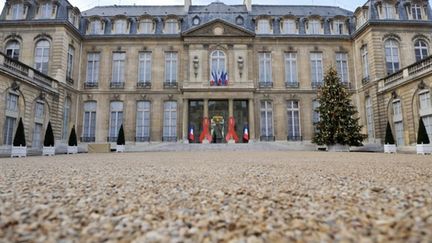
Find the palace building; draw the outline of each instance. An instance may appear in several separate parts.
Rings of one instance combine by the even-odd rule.
[[[227,5],[221,2],[213,2],[206,5],[193,5],[191,0],[186,0],[181,6],[99,6],[82,12],[66,0],[7,0],[0,17],[0,119],[0,147],[6,148],[11,145],[19,118],[23,118],[28,144],[35,149],[41,148],[47,123],[51,121],[56,139],[60,143],[66,143],[71,129],[75,125],[82,144],[116,142],[119,126],[124,125],[127,144],[158,142],[225,143],[229,140],[240,143],[247,142],[244,134],[246,129],[249,141],[289,141],[295,143],[310,143],[320,116],[314,109],[319,106],[316,97],[326,71],[331,66],[336,68],[342,81],[352,94],[352,102],[357,107],[363,132],[369,136],[365,143],[378,144],[383,142],[386,125],[389,121],[399,148],[408,148],[416,143],[418,120],[422,118],[432,139],[432,105],[431,101],[432,69],[431,45],[432,37],[432,12],[427,0],[369,0],[353,12],[334,6],[256,5],[247,0],[238,5]]]

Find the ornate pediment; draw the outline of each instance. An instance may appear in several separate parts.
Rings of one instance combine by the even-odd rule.
[[[255,33],[241,27],[235,25],[220,19],[216,19],[196,27],[190,29],[182,33],[183,36],[188,37],[218,37],[216,36],[225,37],[227,36],[232,37],[251,37],[255,35]]]

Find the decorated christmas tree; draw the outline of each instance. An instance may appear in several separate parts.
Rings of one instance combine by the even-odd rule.
[[[122,124],[119,130],[118,136],[117,139],[117,145],[125,145],[125,137],[124,133],[123,124]]]
[[[366,136],[360,133],[361,127],[358,123],[359,118],[355,118],[357,112],[354,106],[351,104],[350,95],[346,87],[342,84],[337,72],[334,68],[330,68],[327,72],[324,78],[324,82],[318,93],[318,100],[320,105],[316,110],[320,115],[320,120],[317,124],[317,128],[318,132],[314,134],[313,142],[319,145],[334,145],[336,144],[354,146],[361,146]]]
[[[419,127],[418,131],[417,144],[429,144],[430,142],[425,126],[421,117],[419,120]]]
[[[26,146],[26,142],[25,135],[24,127],[23,125],[22,118],[20,118],[18,125],[13,142],[13,146],[17,147],[22,146]]]
[[[385,144],[395,144],[394,138],[393,135],[389,121],[387,124],[385,136]]]
[[[55,141],[51,124],[49,121],[48,123],[45,135],[44,142],[44,146],[47,147],[54,147]]]
[[[68,146],[77,146],[77,138],[75,130],[75,126],[73,126],[69,137]]]

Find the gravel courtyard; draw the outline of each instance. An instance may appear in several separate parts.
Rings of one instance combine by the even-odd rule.
[[[432,242],[432,156],[370,154],[356,153],[284,152],[214,152],[203,152],[100,154],[64,155],[53,157],[31,157],[23,159],[0,159],[0,242],[34,241],[43,242],[98,242],[110,240],[128,242],[284,242],[288,241],[309,242],[349,241],[354,242]]]

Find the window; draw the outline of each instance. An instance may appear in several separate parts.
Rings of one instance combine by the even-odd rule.
[[[173,101],[167,101],[165,102],[164,103],[164,110],[163,131],[163,141],[175,141],[177,137],[176,138],[177,130],[177,102]]]
[[[136,141],[141,142],[145,141],[149,141],[150,135],[150,102],[148,101],[138,101],[137,103],[136,130]]]
[[[90,27],[90,34],[96,35],[97,34],[103,34],[103,26],[100,20],[93,20],[92,22],[91,20]]]
[[[8,93],[7,99],[6,110],[6,111],[13,112],[18,112],[18,102],[19,96],[17,95],[12,93]]]
[[[300,125],[300,115],[299,102],[297,101],[291,100],[287,102],[287,108],[288,128],[288,140],[290,141],[294,141],[301,140]]]
[[[321,34],[321,24],[319,20],[310,20],[308,24],[308,28],[309,34]]]
[[[20,43],[18,41],[14,40],[10,41],[6,44],[6,55],[11,58],[15,60],[17,60],[19,59],[20,51]]]
[[[312,53],[310,54],[311,66],[311,73],[312,83],[312,87],[315,88],[321,85],[323,81],[323,74],[322,53]]]
[[[179,32],[178,21],[175,19],[170,19],[166,21],[165,28],[165,33],[170,34],[177,34]]]
[[[223,76],[223,75],[226,71],[226,64],[225,53],[222,51],[218,50],[211,52],[211,71],[210,75],[211,75],[210,79],[212,80],[211,83],[213,85],[217,84],[218,86],[221,85],[226,85],[226,79],[222,80]]]
[[[372,143],[375,137],[374,121],[373,110],[372,104],[371,97],[367,96],[365,102],[366,120],[367,125],[368,137],[369,141]]]
[[[144,34],[152,34],[154,32],[153,29],[153,21],[150,19],[145,19],[141,21],[139,25],[139,33]]]
[[[362,47],[360,51],[361,52],[362,68],[363,79],[369,79],[369,68],[368,51],[367,47],[366,45]]]
[[[127,32],[127,21],[122,19],[118,20],[116,20],[114,26],[114,33],[117,34],[126,34]]]
[[[48,74],[48,69],[50,50],[50,43],[46,40],[41,40],[37,42],[35,52],[35,69],[45,74]]]
[[[261,132],[261,140],[273,140],[274,137],[273,132],[273,115],[272,102],[270,101],[262,101],[261,103],[260,112],[261,120],[260,118]]]
[[[37,148],[41,146],[41,138],[43,129],[44,119],[44,103],[38,102],[36,102],[35,107],[34,127],[33,134],[32,147]]]
[[[177,81],[177,53],[175,52],[166,52],[165,55],[165,82],[171,84],[176,83]]]
[[[87,76],[86,83],[89,84],[94,84],[98,83],[99,74],[99,70],[100,54],[98,53],[88,53],[87,58],[88,59],[87,64]]]
[[[401,102],[400,100],[397,100],[393,102],[393,119],[395,127],[396,139],[397,145],[404,145],[404,141],[403,120]]]
[[[82,141],[85,142],[93,142],[95,141],[96,123],[96,115],[97,103],[93,101],[89,101],[84,103],[84,120],[83,125],[84,123],[83,130]]]
[[[422,12],[421,7],[417,4],[412,4],[411,9],[412,19],[417,20],[422,20]]]
[[[337,71],[342,83],[347,84],[349,83],[348,64],[348,54],[346,53],[336,53],[336,67]]]
[[[428,136],[431,141],[432,137],[432,113],[431,115],[423,116],[422,119],[426,129]]]
[[[72,9],[71,8],[68,12],[68,21],[74,25],[75,26],[77,26],[77,15],[74,13]]]
[[[393,5],[389,3],[384,3],[382,7],[382,13],[383,19],[394,19],[396,18],[395,11],[395,5]]]
[[[297,65],[297,53],[291,52],[289,53],[285,53],[285,81],[288,86],[298,86],[298,82]]]
[[[40,6],[40,18],[44,19],[48,19],[52,17],[53,14],[55,9],[54,9],[52,4],[48,2],[49,3],[45,3]]]
[[[63,121],[62,139],[65,140],[67,139],[69,127],[69,123],[71,108],[71,102],[70,98],[66,98],[64,105],[63,116]]]
[[[345,25],[343,21],[341,20],[337,20],[333,21],[333,33],[336,35],[343,35],[344,33],[344,27]]]
[[[419,61],[427,57],[428,55],[428,47],[427,43],[423,40],[416,40],[414,45],[416,61]]]
[[[291,19],[284,19],[282,23],[282,34],[295,34],[297,33],[297,29],[295,20]]]
[[[112,73],[112,79],[111,83],[114,84],[120,84],[124,83],[125,72],[125,60],[126,54],[124,53],[113,53]]]
[[[386,62],[387,74],[391,74],[398,71],[400,67],[399,60],[399,54],[398,43],[394,39],[390,39],[386,41],[385,42],[385,50]]]
[[[313,100],[312,103],[312,123],[314,127],[314,131],[317,132],[318,132],[317,125],[319,123],[320,119],[320,114],[318,110],[318,109],[320,106],[320,104],[318,100]]]
[[[269,52],[261,52],[263,53],[259,53],[259,82],[262,83],[272,83],[272,77],[271,58],[271,53]]]
[[[67,79],[72,79],[73,74],[74,62],[74,54],[75,50],[73,46],[69,46],[68,50],[67,61],[67,68],[66,73]]]
[[[419,97],[419,102],[421,111],[422,110],[427,110],[431,108],[431,101],[430,92],[428,91],[423,91],[425,92],[420,92]]]
[[[19,3],[17,4],[12,5],[11,10],[11,19],[14,20],[19,20],[23,19],[24,15],[24,5]]]
[[[14,132],[16,121],[17,120],[16,117],[12,117],[6,116],[6,119],[4,127],[4,136],[3,141],[4,145],[12,145],[13,141]]]
[[[109,138],[109,142],[116,142],[117,140],[118,133],[123,122],[123,102],[117,101],[113,101],[110,105],[110,117]]]
[[[139,78],[138,82],[141,83],[147,83],[151,82],[151,63],[152,53],[150,52],[143,52],[139,53]]]
[[[260,19],[259,21],[258,19],[257,30],[258,34],[271,34],[271,29],[269,20],[265,19]]]

